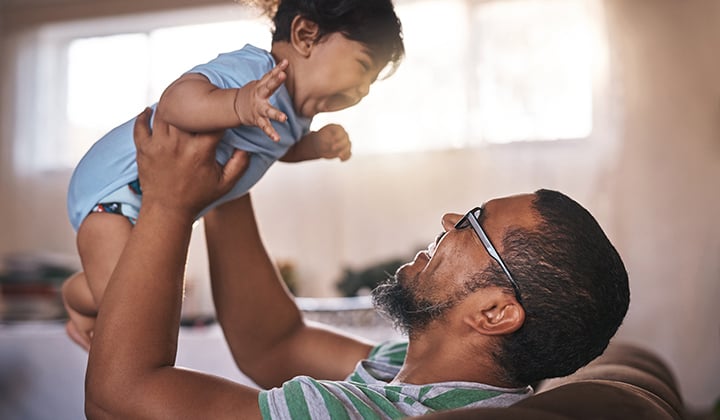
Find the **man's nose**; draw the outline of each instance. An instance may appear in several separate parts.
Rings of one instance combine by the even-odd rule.
[[[463,215],[454,213],[447,213],[442,216],[441,223],[444,230],[448,231],[454,228],[455,224],[463,217]]]

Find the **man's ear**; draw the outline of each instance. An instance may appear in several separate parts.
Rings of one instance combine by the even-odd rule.
[[[478,291],[474,295],[471,304],[472,310],[468,312],[464,318],[464,322],[474,330],[484,335],[506,335],[516,331],[523,325],[525,318],[525,311],[517,301],[514,296],[509,295],[498,288],[492,287]]]
[[[309,56],[312,49],[318,40],[319,28],[318,24],[301,16],[295,16],[291,25],[291,43],[293,47],[301,56],[305,57]]]

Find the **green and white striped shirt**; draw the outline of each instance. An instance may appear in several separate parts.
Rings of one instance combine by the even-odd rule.
[[[477,407],[503,407],[511,405],[532,394],[532,388],[501,388],[473,382],[445,382],[421,385],[405,384],[389,384],[400,370],[407,352],[407,342],[386,342],[374,348],[367,359],[359,362],[354,372],[344,381],[316,380],[306,376],[299,376],[288,381],[279,388],[261,391],[259,399],[263,419],[394,419],[425,414],[442,410]]]

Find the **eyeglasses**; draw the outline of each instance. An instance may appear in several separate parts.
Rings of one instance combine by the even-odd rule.
[[[514,290],[516,299],[522,304],[519,288],[516,282],[512,276],[487,235],[480,225],[479,220],[483,211],[483,207],[476,207],[468,212],[468,213],[455,224],[455,229],[463,229],[471,226],[479,238],[488,253],[501,267],[512,286]]]

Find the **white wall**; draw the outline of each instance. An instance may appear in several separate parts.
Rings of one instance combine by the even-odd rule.
[[[615,237],[630,272],[633,296],[630,312],[621,335],[650,344],[674,364],[688,404],[709,404],[720,395],[720,311],[717,302],[720,297],[720,224],[716,221],[720,210],[720,27],[720,3],[713,1],[656,1],[626,2],[612,2],[613,43],[621,61],[625,111],[622,136],[623,149],[614,175],[613,212],[617,227]]]
[[[294,259],[304,283],[302,295],[329,295],[343,265],[357,267],[391,256],[407,254],[428,243],[440,230],[439,217],[445,211],[461,212],[493,196],[529,191],[542,187],[555,188],[570,194],[594,213],[622,254],[631,275],[632,304],[620,337],[648,345],[666,358],[677,374],[688,406],[709,407],[720,395],[720,313],[716,302],[720,297],[720,193],[720,3],[714,0],[605,0],[611,54],[607,82],[601,89],[596,105],[597,125],[590,142],[543,145],[520,144],[456,151],[378,156],[356,156],[347,163],[319,162],[295,165],[276,165],[254,190],[254,199],[268,247],[277,257]],[[64,212],[64,188],[69,174],[50,174],[39,179],[15,176],[12,156],[22,138],[13,137],[15,103],[9,100],[15,84],[3,79],[0,126],[0,251],[39,250],[74,253],[74,240]],[[196,235],[188,274],[196,281],[200,310],[207,310],[206,272],[201,235]],[[3,74],[14,64],[2,59]]]

